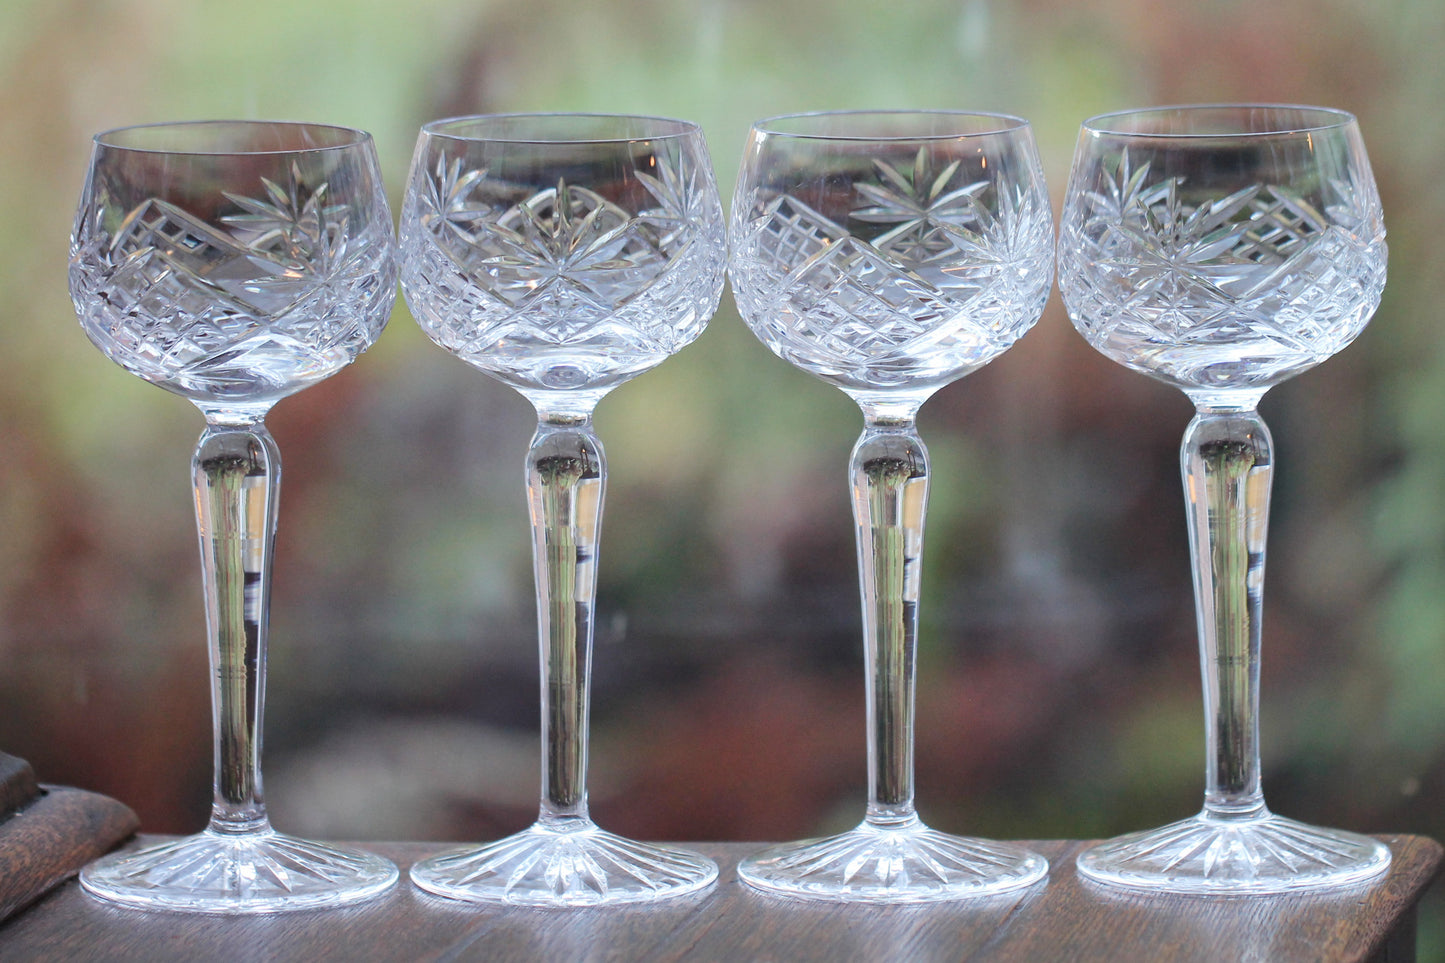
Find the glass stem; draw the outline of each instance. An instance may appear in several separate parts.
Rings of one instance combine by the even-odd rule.
[[[543,417],[532,440],[526,463],[538,608],[541,681],[542,765],[541,822],[561,825],[588,820],[586,788],[591,661],[596,590],[596,556],[605,481],[605,456],[588,417],[550,419]]]
[[[210,830],[235,834],[267,828],[260,767],[270,583],[280,478],[279,449],[260,421],[242,426],[209,424],[201,436],[191,464],[202,560],[211,674],[214,736],[214,788]]]
[[[1186,492],[1202,671],[1207,740],[1207,769],[1204,811],[1207,816],[1226,819],[1253,819],[1266,813],[1260,778],[1258,706],[1262,600],[1267,522],[1272,475],[1272,442],[1266,426],[1255,410],[1212,411],[1202,408],[1188,426],[1181,449],[1181,467]]]
[[[864,430],[853,450],[850,465],[863,609],[866,674],[869,775],[867,823],[881,827],[895,826],[915,820],[913,748],[916,649],[922,541],[928,482],[927,453],[911,418],[885,421],[867,417]]]

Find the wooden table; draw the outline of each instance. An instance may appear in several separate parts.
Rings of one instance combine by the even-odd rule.
[[[90,899],[71,880],[0,927],[0,960],[91,961],[332,960],[353,961],[714,961],[1012,961],[1072,963],[1135,961],[1371,961],[1397,963],[1414,960],[1415,905],[1440,866],[1441,846],[1416,836],[1382,836],[1395,854],[1389,876],[1375,885],[1326,895],[1221,899],[1119,895],[1081,882],[1074,873],[1073,858],[1085,842],[1053,841],[1030,843],[1052,862],[1048,882],[1013,896],[933,905],[868,907],[778,900],[755,893],[737,882],[736,860],[760,847],[753,844],[699,844],[694,847],[717,859],[723,871],[716,887],[702,894],[649,907],[571,910],[538,910],[457,904],[423,895],[405,882],[380,899],[349,909],[229,918],[129,911]],[[443,848],[436,844],[372,844],[404,869],[414,860]]]

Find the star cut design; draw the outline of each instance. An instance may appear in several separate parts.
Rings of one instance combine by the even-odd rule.
[[[328,184],[307,187],[293,164],[286,179],[261,178],[259,197],[223,193],[239,211],[212,223],[180,205],[156,196],[144,199],[116,220],[110,204],[98,204],[96,217],[78,221],[71,265],[72,284],[82,322],[90,336],[109,356],[139,376],[192,396],[243,396],[289,392],[327,375],[348,361],[377,335],[385,319],[360,307],[388,296],[385,276],[391,275],[389,224],[358,233],[351,227],[349,206],[327,204]]]
[[[1052,232],[1046,203],[1022,190],[991,197],[988,181],[958,185],[961,163],[951,162],[938,171],[929,166],[927,151],[919,151],[908,171],[879,160],[872,163],[877,179],[852,185],[858,202],[846,213],[847,227],[792,194],[780,193],[760,204],[736,234],[735,291],[754,330],[780,356],[827,379],[861,387],[949,381],[1003,351],[1038,316],[1051,281]]]
[[[949,189],[962,161],[955,159],[936,172],[931,167],[927,149],[920,146],[910,172],[905,173],[886,161],[874,159],[873,166],[878,176],[878,184],[859,181],[853,185],[855,192],[872,204],[850,211],[849,219],[866,224],[885,226],[889,230],[868,240],[875,248],[910,262],[925,263],[955,256],[958,248],[953,238],[989,215],[979,205],[978,197],[989,185],[985,179]]]
[[[1252,183],[1221,197],[1191,200],[1191,187],[1183,176],[1152,179],[1151,163],[1135,164],[1125,150],[1113,177],[1106,178],[1099,189],[1080,193],[1061,232],[1061,286],[1076,324],[1093,345],[1120,362],[1187,386],[1246,380],[1266,385],[1310,366],[1338,351],[1368,321],[1383,285],[1383,238],[1354,184],[1332,182],[1330,190],[1311,198],[1278,184]]]
[[[607,195],[563,178],[547,188],[510,182],[486,169],[467,170],[461,161],[440,159],[413,185],[403,225],[414,221],[421,229],[403,232],[403,281],[420,322],[444,347],[518,387],[544,382],[553,365],[568,365],[568,379],[624,378],[646,369],[696,337],[711,311],[711,300],[699,293],[721,267],[724,242],[720,230],[706,227],[718,220],[710,185],[693,165],[672,164],[660,153],[641,163],[631,183],[616,183]],[[586,354],[588,375],[577,360]]]

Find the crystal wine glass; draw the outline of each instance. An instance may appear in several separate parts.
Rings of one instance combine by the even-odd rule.
[[[926,450],[914,427],[919,408],[936,390],[990,362],[1037,322],[1053,279],[1050,208],[1030,126],[1018,118],[939,111],[825,113],[774,118],[754,125],[744,152],[731,218],[731,278],[741,314],[754,332],[775,354],[845,391],[862,409],[865,427],[852,453],[850,468],[862,595],[866,669],[869,788],[865,821],[854,830],[829,838],[785,845],[744,860],[738,874],[749,884],[779,894],[811,899],[913,902],[993,893],[1031,884],[1047,872],[1044,858],[1014,845],[946,835],[923,826],[915,812],[913,775],[914,675],[923,526],[929,476]]]
[[[214,796],[208,829],[196,836],[102,859],[83,870],[80,883],[92,894],[136,907],[220,913],[264,912],[340,905],[373,896],[394,884],[398,872],[386,859],[279,835],[270,827],[263,799],[260,764],[270,581],[280,475],[279,452],[262,419],[276,401],[338,372],[371,344],[383,329],[395,298],[395,243],[371,137],[362,131],[322,125],[224,121],[141,126],[98,134],[71,241],[70,288],[85,333],[107,356],[132,373],[191,400],[207,419],[192,461],[209,639],[214,733]]]
[[[599,529],[605,482],[604,452],[591,424],[594,407],[610,390],[668,358],[700,335],[719,302],[726,256],[721,208],[702,132],[695,124],[669,119],[605,115],[544,114],[482,116],[435,121],[423,127],[414,155],[401,226],[403,290],[421,326],[436,343],[527,397],[539,415],[525,470],[532,525],[541,666],[542,786],[539,817],[531,828],[491,844],[440,855],[413,865],[410,877],[424,890],[456,899],[553,906],[644,902],[699,890],[716,879],[717,866],[697,854],[629,841],[600,829],[589,818],[586,791],[589,691]]]
[[[1262,893],[1355,882],[1380,874],[1390,862],[1388,848],[1364,836],[1307,826],[1269,813],[1259,784],[1258,695],[1262,585],[1273,456],[1271,437],[1255,406],[1270,387],[1338,353],[1362,331],[1378,304],[1385,280],[1386,248],[1379,199],[1356,120],[1345,112],[1309,107],[1256,105],[1195,105],[1108,114],[1085,122],[1076,149],[1058,248],[1061,289],[1072,320],[1092,346],[1120,364],[1181,388],[1197,406],[1181,447],[1201,653],[1207,738],[1206,792],[1202,812],[1190,819],[1106,842],[1080,854],[1079,871],[1098,881],[1155,890],[1204,893]]]

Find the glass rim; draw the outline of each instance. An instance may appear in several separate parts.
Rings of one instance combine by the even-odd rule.
[[[459,141],[543,145],[623,144],[677,139],[701,135],[701,126],[693,121],[659,115],[597,112],[532,111],[458,115],[440,118],[424,123],[419,130],[427,137],[440,137]],[[570,119],[581,121],[615,121],[636,123],[640,126],[655,125],[657,130],[628,135],[572,137],[499,133],[495,135],[469,134],[446,128],[482,127],[495,121],[500,129],[508,122],[544,121],[563,121]]]
[[[1011,134],[1031,129],[1030,121],[1020,116],[997,112],[960,110],[944,108],[883,108],[877,109],[823,110],[778,114],[753,122],[752,131],[766,135],[802,139],[840,141],[931,142]],[[986,120],[994,122],[993,126],[982,125],[979,130],[959,130],[948,132],[922,132],[906,134],[831,133],[783,129],[783,122],[830,118],[862,118],[866,117],[885,118],[928,117]]]
[[[1088,117],[1081,125],[1081,131],[1091,134],[1117,137],[1180,140],[1263,138],[1294,136],[1348,128],[1358,123],[1355,115],[1343,109],[1304,104],[1257,102],[1220,102],[1175,104],[1112,111]],[[1206,112],[1246,114],[1251,111],[1282,115],[1293,111],[1301,122],[1266,125],[1267,129],[1214,130],[1189,131],[1160,129],[1127,129],[1123,124],[1110,123],[1125,118],[1134,118],[1198,115]],[[1313,114],[1318,122],[1310,123],[1305,119]]]
[[[372,142],[372,135],[367,131],[342,125],[297,121],[241,119],[202,119],[182,121],[145,123],[109,128],[94,135],[92,141],[95,146],[144,154],[159,154],[183,156],[255,156],[296,154],[349,149]],[[206,149],[187,146],[171,148],[141,143],[123,143],[120,135],[149,131],[181,130],[197,130],[204,127],[265,128],[280,128],[296,130],[326,131],[339,136],[335,143],[279,148]]]

